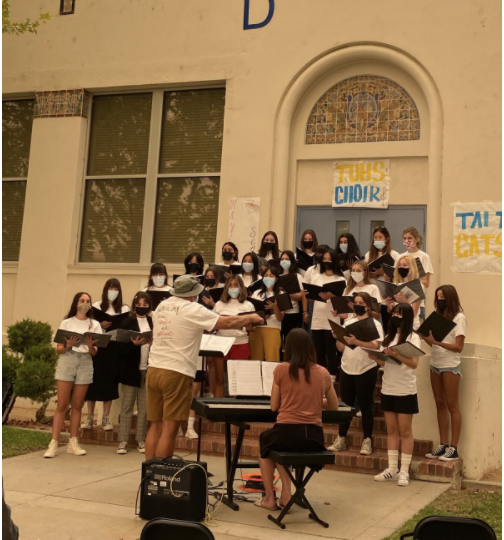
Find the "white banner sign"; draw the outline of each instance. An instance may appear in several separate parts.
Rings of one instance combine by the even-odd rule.
[[[260,209],[260,198],[231,198],[229,212],[229,240],[236,244],[241,258],[244,254],[258,249],[258,237]]]
[[[332,195],[332,207],[339,207],[387,208],[389,203],[389,187],[390,181],[389,170],[389,160],[384,159],[380,160],[352,161],[343,161],[335,162],[333,175],[334,181],[334,187]]]
[[[502,203],[482,202],[480,203],[458,203],[454,205],[454,264],[453,271],[458,272],[485,273],[502,273]]]

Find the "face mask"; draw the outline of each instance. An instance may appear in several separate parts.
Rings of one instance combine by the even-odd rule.
[[[303,241],[303,245],[305,249],[310,249],[313,245],[313,241]]]
[[[232,298],[238,298],[241,292],[239,288],[229,288],[228,291],[229,296]]]
[[[166,277],[164,276],[154,276],[152,279],[153,282],[156,287],[162,287],[165,283]]]
[[[288,270],[291,266],[291,261],[289,260],[282,260],[280,261],[280,265],[284,270]]]
[[[222,257],[224,261],[231,261],[234,257],[234,253],[232,252],[227,251],[223,251],[222,253]]]
[[[273,242],[263,242],[263,247],[268,251],[273,251],[275,247],[275,243]]]
[[[360,272],[351,272],[351,276],[353,280],[357,283],[358,283],[364,279],[364,273]]]
[[[376,241],[372,243],[376,249],[381,250],[385,248],[386,244],[386,242],[382,241]]]
[[[266,277],[262,279],[264,284],[268,289],[272,287],[273,287],[276,282],[276,278]]]
[[[398,270],[399,275],[403,278],[405,278],[408,276],[410,269],[408,268],[401,268],[403,267],[398,268]]]
[[[108,290],[107,294],[108,298],[108,300],[112,302],[116,300],[119,295],[119,291],[115,290]]]
[[[322,267],[325,271],[332,270],[333,265],[332,262],[322,262]]]
[[[367,309],[366,306],[356,305],[354,305],[354,311],[357,316],[361,316],[366,314]]]
[[[254,269],[254,264],[252,263],[243,263],[242,266],[244,271],[247,272],[252,272]]]
[[[408,249],[409,249],[415,246],[415,242],[412,240],[405,240],[404,242],[403,240],[403,245]]]
[[[150,308],[151,307],[135,307],[135,311],[139,316],[143,316],[147,315],[148,312],[149,314]]]
[[[86,313],[91,309],[91,305],[89,303],[81,302],[82,303],[78,303],[77,308],[78,311],[85,314]]]
[[[214,279],[206,279],[205,282],[208,287],[214,287],[216,283],[216,280]]]
[[[199,268],[199,265],[196,263],[189,263],[188,266],[189,273],[194,273],[198,272]]]
[[[346,244],[340,243],[339,246],[340,250],[344,253],[347,253],[348,249],[348,244]]]
[[[403,325],[403,319],[399,317],[395,316],[393,316],[391,317],[392,325],[396,328],[401,328]]]
[[[437,301],[437,305],[439,310],[444,311],[446,308],[446,300],[444,299],[438,299]]]

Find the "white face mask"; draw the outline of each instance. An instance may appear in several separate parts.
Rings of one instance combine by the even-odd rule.
[[[386,242],[382,241],[374,241],[374,247],[379,250],[383,250],[385,247],[386,246]]]
[[[358,283],[364,279],[364,273],[362,272],[351,272],[351,276],[353,280],[357,283]]]
[[[348,249],[348,244],[346,244],[340,243],[339,246],[340,250],[344,253],[347,253]]]
[[[108,295],[108,300],[112,302],[116,300],[119,295],[119,291],[115,290],[108,290],[107,297]]]
[[[152,279],[153,282],[156,287],[161,287],[165,284],[165,280],[166,280],[165,276],[154,276]]]
[[[228,291],[229,296],[232,298],[238,298],[241,292],[239,288],[229,288]]]
[[[242,265],[244,271],[247,272],[252,272],[254,269],[254,264],[252,263],[244,262]]]

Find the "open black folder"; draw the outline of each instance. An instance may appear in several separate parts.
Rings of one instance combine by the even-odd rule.
[[[224,273],[230,273],[234,275],[239,275],[243,274],[243,269],[241,264],[237,263],[232,263],[231,265],[217,264],[217,263],[210,266],[215,267],[220,271],[220,282],[225,284],[226,280]]]
[[[401,355],[407,358],[414,358],[419,357],[425,355],[425,352],[414,345],[410,342],[406,341],[406,342],[398,345],[394,345],[390,347],[392,349],[396,351]],[[373,350],[375,349],[362,348],[366,353],[375,355],[379,360],[391,362],[398,364],[401,364],[402,362],[396,358],[392,356],[386,355],[383,351]]]
[[[428,337],[431,331],[435,340],[441,343],[456,326],[456,323],[440,314],[436,312],[432,312],[415,332],[419,335]]]
[[[395,262],[393,258],[389,253],[386,253],[381,256],[374,260],[375,261],[370,262],[368,266],[369,270],[374,271],[378,270],[381,268],[382,264],[387,264],[391,266],[393,266]]]
[[[147,291],[146,291],[150,296],[152,300],[152,311],[154,311],[162,301],[171,297],[171,295],[169,291],[161,291],[149,290]]]
[[[377,280],[376,284],[380,292],[383,299],[397,295],[400,293],[404,294],[409,304],[417,302],[425,298],[424,292],[421,283],[419,279],[416,279],[409,282],[396,285],[385,281]]]
[[[142,338],[149,340],[153,337],[152,331],[143,332],[139,332],[131,330],[122,329],[118,329],[106,333],[111,336],[111,340],[120,343],[131,343],[131,338],[135,339]]]
[[[262,278],[259,278],[259,279],[252,283],[247,287],[248,292],[250,296],[256,291],[260,289],[262,286]]]
[[[332,282],[325,284],[321,286],[305,283],[303,283],[303,287],[309,293],[305,296],[309,300],[319,301],[322,302],[327,302],[318,295],[323,292],[329,292],[336,296],[341,296],[346,288],[346,280],[339,280],[341,281]]]
[[[310,255],[306,253],[298,247],[296,250],[296,258],[299,268],[306,271],[308,268],[315,265],[314,254]]]
[[[278,282],[280,287],[286,292],[290,294],[295,294],[301,292],[301,288],[300,287],[298,278],[298,274],[294,273],[292,274],[284,274],[279,276]]]
[[[247,300],[253,304],[257,312],[261,311],[265,313],[267,316],[272,314],[274,310],[266,308],[266,303],[271,302],[277,302],[278,307],[281,311],[285,311],[289,310],[293,308],[292,302],[289,294],[284,293],[282,294],[277,294],[264,300],[261,300],[254,298],[249,297]]]
[[[360,341],[369,342],[376,340],[380,337],[373,318],[369,317],[367,318],[356,322],[346,327],[341,326],[329,319],[328,320],[332,330],[337,339],[346,346],[353,350],[358,346],[355,345],[351,345],[346,342],[345,337],[353,336]]]
[[[80,339],[75,346],[78,346],[85,343],[84,336],[89,334],[93,340],[97,340],[95,346],[103,348],[107,347],[110,341],[111,337],[110,335],[106,334],[87,332],[83,334],[62,329],[58,329],[55,336],[53,342],[61,344],[66,345],[66,340],[74,336],[78,337]]]
[[[251,311],[249,312],[242,312],[237,314],[240,316],[248,315],[255,314],[256,314],[263,318],[263,321],[258,323],[253,323],[253,326],[261,326],[265,324],[266,324],[266,315],[264,311]]]
[[[119,328],[122,322],[129,317],[130,312],[121,313],[112,315],[110,315],[103,311],[95,307],[92,307],[93,314],[93,318],[100,323],[105,322],[112,322],[111,326],[105,330],[110,331]]]

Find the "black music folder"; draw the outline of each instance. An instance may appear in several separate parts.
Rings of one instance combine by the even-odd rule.
[[[103,348],[107,347],[110,341],[111,336],[107,334],[101,334],[89,332],[82,334],[76,332],[60,329],[58,329],[55,336],[53,342],[61,344],[66,345],[66,340],[74,336],[79,337],[79,340],[75,346],[78,346],[85,343],[84,338],[85,335],[90,335],[93,340],[97,340],[95,346]]]
[[[238,316],[256,314],[263,318],[263,321],[258,323],[253,323],[253,326],[258,326],[265,325],[266,323],[266,313],[263,311],[251,311],[249,312],[244,312],[238,313]]]
[[[224,290],[224,288],[223,287],[216,287],[206,291],[216,304],[221,298]]]
[[[263,312],[268,316],[272,314],[272,309],[267,309],[265,306],[266,302],[270,301],[274,301],[273,297],[266,299],[265,301],[250,297],[247,300],[253,305],[257,313],[258,312]]]
[[[329,292],[336,296],[341,296],[346,288],[346,280],[341,280],[339,281],[327,283],[322,286],[315,285],[306,283],[303,283],[303,287],[308,293],[306,297],[309,300],[319,301],[322,302],[327,302],[318,295],[322,292]]]
[[[384,263],[381,265],[385,275],[386,275],[391,279],[393,279],[395,270],[395,267],[387,264],[385,263]]]
[[[281,294],[276,294],[274,295],[274,299],[276,302],[279,309],[279,310],[284,312],[293,309],[293,307],[291,299],[289,294],[285,293]]]
[[[111,340],[120,343],[131,343],[131,338],[135,339],[142,338],[149,340],[153,337],[152,331],[143,332],[139,332],[131,330],[121,329],[117,329],[105,334],[111,336]]]
[[[154,311],[162,301],[171,297],[172,296],[170,292],[168,291],[161,291],[150,290],[146,291],[150,296],[152,300],[152,311]]]
[[[332,320],[328,319],[333,332],[342,343],[352,349],[356,349],[356,345],[348,345],[344,338],[352,335],[360,341],[369,342],[379,339],[379,333],[372,317],[368,317],[368,318],[361,320],[344,327],[339,325]]]
[[[295,294],[301,292],[301,288],[300,287],[298,278],[298,274],[294,273],[292,274],[283,274],[279,276],[278,282],[280,287],[286,292],[290,294]]]
[[[240,263],[235,262],[230,265],[218,264],[214,264],[210,266],[215,267],[220,271],[220,282],[225,284],[226,280],[224,276],[225,273],[231,273],[234,275],[239,275],[243,274],[243,269]]]
[[[423,350],[417,347],[407,340],[405,343],[400,344],[391,346],[390,348],[393,349],[403,356],[410,359],[422,356],[426,354]],[[391,361],[397,364],[401,364],[402,362],[396,358],[392,356],[386,355],[384,352],[366,348],[361,348],[365,351],[376,356],[383,361]]]
[[[296,257],[297,263],[299,268],[306,271],[310,267],[315,265],[314,254],[310,255],[308,254],[298,247],[296,250]]]
[[[434,311],[430,314],[416,331],[414,332],[422,336],[428,337],[431,331],[435,340],[441,343],[456,326],[455,322]]]
[[[343,254],[338,254],[338,257],[339,261],[343,262],[346,269],[350,270],[353,264],[361,259],[358,253],[341,253]]]
[[[338,314],[353,313],[353,309],[348,306],[348,303],[353,303],[354,299],[354,296],[342,296],[330,298],[333,310],[336,310]]]
[[[378,350],[366,348],[362,348],[362,350],[369,354],[371,354],[375,356],[380,360],[384,362],[391,362],[400,365],[402,362],[394,357],[386,355],[384,352]]]
[[[425,277],[426,273],[421,261],[419,258],[415,258],[419,274],[419,278],[421,278]]]
[[[384,254],[368,264],[368,266],[369,270],[374,271],[379,270],[384,263],[392,266],[396,263],[395,262],[393,258],[388,252]]]
[[[284,270],[280,267],[280,259],[279,257],[277,258],[272,258],[268,260],[267,259],[267,263],[268,267],[275,267],[282,271]]]
[[[409,282],[400,284],[394,284],[377,279],[376,284],[383,298],[392,297],[401,293],[406,297],[408,303],[412,304],[425,299],[425,295],[421,283],[419,279],[416,279]]]
[[[259,278],[258,280],[254,282],[250,285],[247,288],[248,291],[250,296],[256,291],[262,288],[262,278]]]
[[[119,328],[122,322],[130,316],[130,312],[121,313],[110,315],[96,307],[92,307],[93,317],[96,321],[101,322],[112,322],[111,326],[105,330],[110,331]]]

